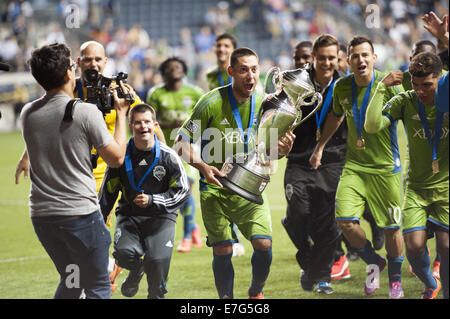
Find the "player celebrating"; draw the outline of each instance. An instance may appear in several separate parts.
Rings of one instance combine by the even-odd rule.
[[[271,227],[269,205],[266,197],[263,193],[264,205],[258,205],[248,201],[228,190],[223,188],[214,175],[224,176],[219,170],[228,156],[233,156],[238,149],[249,151],[254,148],[255,133],[258,123],[257,115],[261,105],[262,95],[255,90],[259,76],[259,62],[257,54],[249,48],[238,48],[232,52],[228,73],[233,79],[232,84],[217,88],[202,97],[195,107],[192,114],[179,131],[179,136],[175,144],[181,156],[201,173],[200,195],[203,221],[208,235],[207,245],[213,247],[213,258],[212,267],[219,298],[233,298],[234,269],[232,263],[232,245],[236,240],[232,225],[234,222],[245,238],[251,241],[254,250],[251,258],[252,270],[252,279],[248,294],[250,298],[263,298],[263,289],[269,274],[272,257]],[[294,137],[293,133],[286,133],[278,143],[278,156],[285,156],[291,148]],[[193,150],[191,144],[196,142],[201,139],[202,151],[199,157]],[[214,148],[214,154],[205,150],[207,146]],[[233,154],[226,154],[226,150],[232,150]]]
[[[374,68],[374,64],[377,58],[370,40],[363,37],[355,37],[348,43],[348,61],[353,74],[339,79],[335,85],[333,100],[333,110],[334,114],[327,118],[323,131],[315,150],[309,161],[314,168],[320,166],[324,147],[346,116],[348,129],[347,148],[345,165],[338,185],[336,197],[336,218],[344,235],[366,263],[378,266],[380,271],[384,269],[386,265],[385,259],[377,254],[362,228],[358,222],[367,203],[378,226],[383,229],[385,234],[390,286],[389,298],[399,298],[403,296],[401,281],[401,266],[403,261],[402,250],[402,238],[400,230],[400,220],[396,218],[401,206],[401,189],[400,178],[401,166],[397,143],[395,123],[377,134],[367,134],[364,130],[365,111],[375,88],[385,75]],[[366,295],[372,295],[378,287],[377,282],[373,281],[374,277],[370,273],[365,286]],[[399,88],[390,87],[384,97],[386,101],[399,92]]]
[[[375,133],[388,127],[398,119],[402,119],[407,129],[407,133],[410,156],[410,169],[408,175],[406,196],[403,212],[403,232],[405,241],[407,257],[416,275],[425,284],[425,289],[422,294],[422,299],[434,299],[440,289],[439,279],[433,278],[430,268],[430,259],[426,248],[427,228],[431,228],[436,233],[437,249],[442,261],[440,269],[443,278],[448,278],[448,251],[449,239],[448,235],[449,217],[449,176],[448,167],[449,151],[448,134],[441,133],[448,131],[449,121],[447,116],[435,109],[435,91],[442,72],[442,64],[438,56],[432,53],[421,53],[414,57],[409,67],[412,83],[414,90],[402,93],[383,104],[383,97],[387,88],[401,81],[401,71],[391,72],[378,84],[374,95],[368,107],[365,128],[367,132]]]
[[[224,33],[216,37],[215,48],[215,52],[217,59],[217,66],[207,73],[208,88],[211,90],[220,86],[223,86],[231,83],[231,78],[228,74],[227,70],[231,54],[236,47],[237,43],[236,38],[232,35],[228,33]]]
[[[157,113],[159,124],[163,131],[168,146],[172,147],[177,130],[188,117],[195,104],[204,93],[202,89],[191,84],[183,82],[184,78],[187,73],[187,65],[183,60],[177,57],[173,57],[165,60],[159,67],[164,83],[151,89],[148,95],[147,102],[154,107]],[[200,228],[195,222],[195,200],[191,193],[189,199],[180,209],[184,219],[184,231],[183,238],[176,250],[180,252],[189,252],[192,248],[192,242],[197,247],[202,247]],[[191,187],[194,182],[194,177],[188,174]],[[189,173],[191,167],[186,164],[186,171]]]

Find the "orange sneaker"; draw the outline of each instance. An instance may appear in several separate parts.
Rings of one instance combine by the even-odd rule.
[[[192,244],[191,240],[187,238],[183,238],[183,239],[180,244],[177,248],[177,251],[180,252],[185,253],[190,252],[192,248]]]
[[[436,259],[433,263],[432,275],[437,279],[440,279],[440,261],[436,261]]]
[[[249,296],[248,299],[264,299],[263,292],[260,292],[258,295],[254,296]]]
[[[437,287],[436,289],[428,288],[424,289],[423,293],[422,291],[421,299],[436,299],[437,296],[441,288],[441,284],[439,279],[435,278],[436,279]]]
[[[118,276],[122,271],[122,268],[116,264],[114,262],[114,268],[112,272],[111,272],[109,276],[111,284],[111,293],[114,293],[117,287],[117,283],[116,280]]]
[[[203,244],[202,245],[201,231],[199,226],[197,224],[196,227],[191,233],[192,241],[195,247],[201,248]]]
[[[345,255],[342,255],[339,259],[339,260],[334,263],[331,270],[331,274],[330,275],[332,280],[337,280],[341,279],[348,268],[349,264],[349,263]],[[346,273],[346,275],[349,275],[349,273]]]

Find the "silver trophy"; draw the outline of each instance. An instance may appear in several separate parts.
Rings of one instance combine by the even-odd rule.
[[[315,88],[309,77],[309,73],[305,68],[280,72],[279,67],[273,67],[267,74],[265,79],[264,90],[267,95],[262,102],[259,114],[260,120],[256,134],[256,148],[248,153],[240,153],[226,159],[221,171],[226,176],[225,178],[217,177],[224,187],[250,201],[261,205],[263,201],[261,194],[270,180],[270,175],[275,172],[275,161],[278,157],[277,147],[278,141],[287,131],[293,130],[318,111],[322,104],[322,96],[319,92],[315,92]],[[314,108],[307,116],[302,116],[302,107],[312,105],[317,102]],[[304,101],[310,99],[309,103]]]

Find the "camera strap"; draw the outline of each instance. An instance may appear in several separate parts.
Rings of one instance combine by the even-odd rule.
[[[63,120],[65,122],[72,122],[73,118],[73,113],[75,104],[82,100],[78,98],[74,98],[69,101],[66,106],[65,109]]]

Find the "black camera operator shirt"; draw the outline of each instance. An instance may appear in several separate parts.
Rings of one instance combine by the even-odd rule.
[[[312,116],[293,131],[296,136],[291,152],[287,156],[288,160],[288,164],[296,164],[307,168],[311,168],[309,161],[317,143],[317,122],[316,115],[319,117],[324,105]],[[324,149],[322,158],[321,160],[322,166],[333,164],[339,164],[343,165],[345,160],[347,133],[347,126],[345,120],[331,138]],[[324,102],[329,91],[331,82],[342,76],[336,69],[334,72],[333,79],[323,91],[314,80],[314,70],[313,65],[308,71],[311,80],[314,84],[316,91],[321,93],[323,98],[323,104]],[[301,108],[304,117],[312,111],[316,106],[313,105],[307,106]],[[332,112],[333,103],[331,98],[331,103],[327,113]],[[325,120],[321,124],[321,131],[324,125]]]

